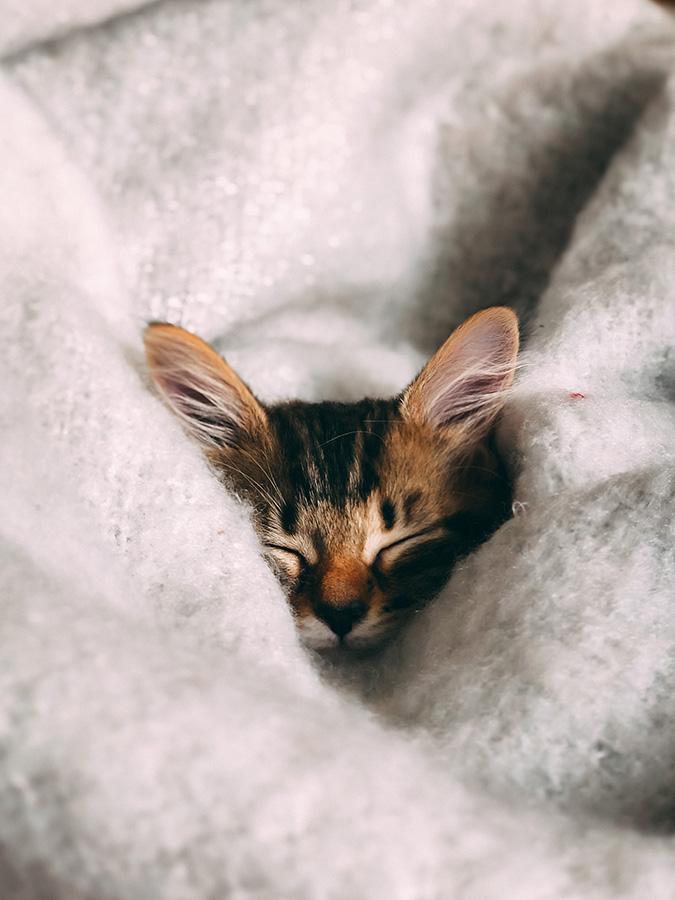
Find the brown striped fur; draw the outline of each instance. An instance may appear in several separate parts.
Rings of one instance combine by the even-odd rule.
[[[251,504],[253,520],[268,559],[284,588],[302,636],[314,647],[370,647],[376,645],[441,588],[457,559],[486,537],[506,515],[511,492],[492,442],[493,425],[513,376],[518,343],[516,318],[510,310],[497,308],[477,314],[454,333],[405,392],[392,400],[366,399],[351,404],[290,402],[269,406],[261,404],[227,364],[205,343],[182,329],[166,324],[149,325],[145,338],[149,367],[160,393],[228,485]]]

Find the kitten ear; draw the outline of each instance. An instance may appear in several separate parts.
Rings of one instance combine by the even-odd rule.
[[[184,329],[169,324],[159,323],[148,325],[144,335],[147,362],[153,380],[162,398],[179,419],[186,431],[206,449],[222,446],[235,447],[242,431],[252,432],[265,424],[265,412],[250,390],[229,366],[207,343]]]
[[[485,432],[505,401],[505,391],[512,385],[519,342],[517,318],[511,309],[503,307],[494,307],[475,314],[455,330],[405,392],[401,404],[404,416],[415,423],[441,427],[460,424],[474,431]]]

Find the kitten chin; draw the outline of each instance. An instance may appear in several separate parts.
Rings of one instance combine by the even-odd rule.
[[[504,520],[510,504],[510,487],[493,444],[494,425],[513,380],[518,347],[517,320],[511,309],[496,307],[476,314],[455,331],[401,396],[383,400],[367,398],[355,403],[309,403],[294,401],[268,406],[260,402],[223,359],[198,337],[169,324],[151,324],[144,333],[148,365],[160,395],[217,470],[225,484],[248,501],[265,554],[286,593],[303,644],[318,650],[366,652],[379,646],[441,589],[457,560],[483,540]]]

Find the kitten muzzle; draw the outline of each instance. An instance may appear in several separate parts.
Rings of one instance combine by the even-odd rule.
[[[365,603],[361,601],[354,601],[345,605],[338,606],[326,603],[317,603],[314,608],[315,614],[321,620],[341,639],[351,632],[354,626],[364,618],[368,609]]]

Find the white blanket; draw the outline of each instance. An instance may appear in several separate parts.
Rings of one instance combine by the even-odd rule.
[[[4,1],[0,6],[0,598],[0,897],[4,900],[601,900],[675,897],[675,481],[675,79],[675,23],[644,0],[316,0]],[[170,320],[214,342],[261,397],[350,398],[398,391],[466,314],[501,302],[520,313],[527,350],[499,434],[516,482],[514,517],[456,570],[445,590],[378,659],[324,669],[301,649],[281,591],[262,560],[245,508],[227,495],[148,385],[140,337],[147,320]]]

